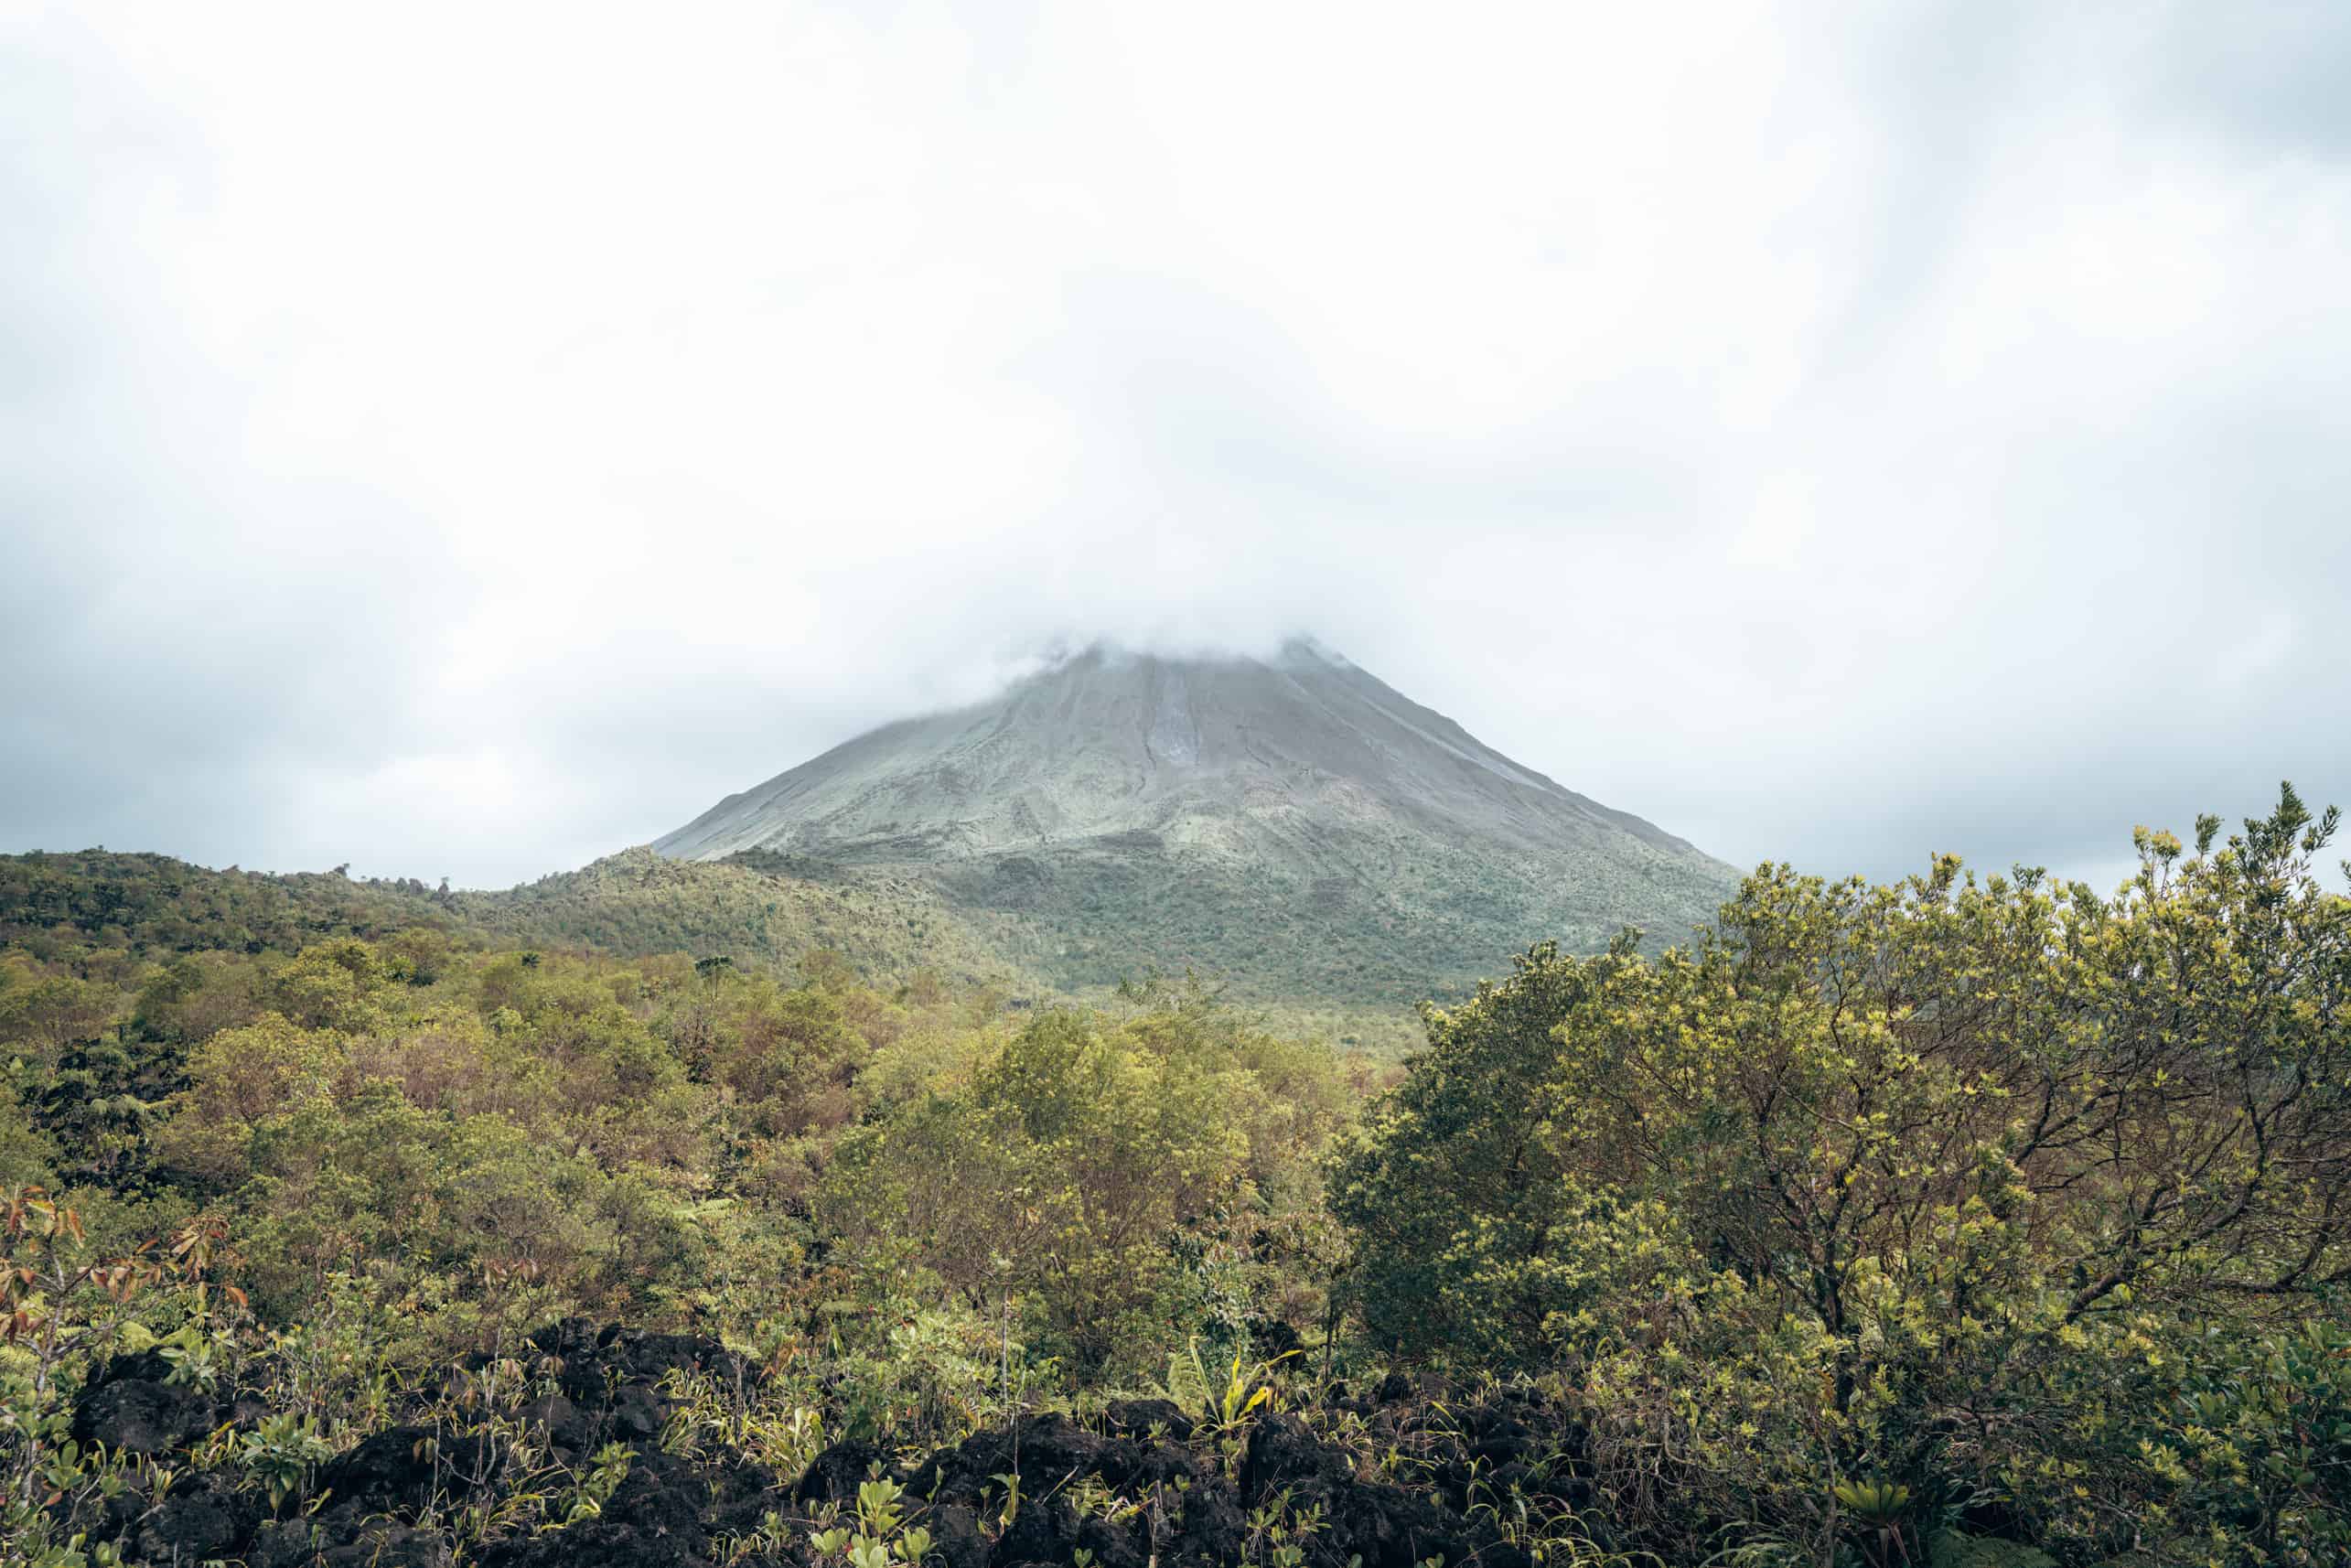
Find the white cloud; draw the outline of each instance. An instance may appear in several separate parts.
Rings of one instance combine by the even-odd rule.
[[[1055,635],[1251,643],[1305,628],[1527,762],[1727,854],[1891,871],[1936,848],[2099,865],[2130,822],[2252,805],[2275,775],[2351,790],[2351,743],[2309,716],[2346,696],[2351,334],[2336,305],[2351,247],[2351,113],[2306,85],[2351,26],[2251,10],[2219,47],[2200,13],[1921,5],[1831,29],[1812,7],[1347,6],[795,5],[621,7],[38,6],[0,18],[0,216],[26,241],[0,263],[0,325],[24,352],[0,377],[3,652],[22,671],[0,716],[34,741],[0,779],[10,844],[141,842],[202,858],[511,880],[655,834],[725,792],[897,711],[969,696]]]

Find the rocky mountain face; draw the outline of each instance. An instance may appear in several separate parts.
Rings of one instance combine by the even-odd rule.
[[[927,884],[1020,966],[1072,986],[1102,983],[1142,970],[1200,968],[1258,995],[1400,1001],[1507,967],[1508,955],[1543,937],[1594,949],[1626,924],[1671,940],[1710,914],[1736,877],[1732,869],[1643,819],[1597,803],[1507,757],[1337,654],[1300,640],[1271,658],[1175,659],[1099,648],[1070,658],[974,707],[889,724],[722,802],[652,845],[660,855],[784,870],[864,871]]]

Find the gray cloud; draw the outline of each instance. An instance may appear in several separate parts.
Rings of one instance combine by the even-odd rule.
[[[1055,639],[1251,646],[1304,628],[1524,761],[1727,856],[1895,875],[1939,849],[2110,876],[2133,823],[2258,809],[2281,776],[2351,801],[2351,102],[2335,91],[2351,38],[2337,6],[1915,6],[1836,31],[1809,7],[1754,5],[1688,20],[1603,8],[1120,7],[708,8],[650,31],[575,11],[423,9],[370,29],[306,7],[204,16],[56,6],[0,20],[0,847],[151,846],[208,861],[513,881],[652,837],[727,792],[882,719],[977,694]]]

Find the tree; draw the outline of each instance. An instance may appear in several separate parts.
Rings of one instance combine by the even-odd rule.
[[[1223,1071],[1196,1053],[1157,1051],[1130,1032],[1107,1032],[1088,1014],[1055,1009],[1037,1015],[958,1092],[928,1094],[845,1139],[823,1192],[822,1215],[871,1257],[916,1262],[971,1307],[987,1306],[1003,1292],[1036,1304],[1049,1331],[1085,1365],[1098,1365],[1133,1334],[1134,1315],[1155,1297],[1170,1268],[1170,1238],[1225,1203],[1242,1203],[1251,1147],[1242,1106],[1257,1087],[1247,1071]]]
[[[96,1037],[111,1026],[118,1008],[118,996],[105,986],[70,976],[39,974],[11,965],[0,968],[0,1050],[23,1053],[37,1060],[53,1062],[71,1047]]]
[[[1773,1473],[1890,1476],[1922,1497],[2013,1486],[2015,1466],[2112,1465],[2109,1485],[2149,1485],[2143,1461],[2108,1447],[2133,1400],[2127,1370],[2170,1368],[2323,1311],[2351,1280],[2351,902],[2321,887],[2311,868],[2338,819],[2312,815],[2288,787],[2274,811],[2217,849],[2217,821],[2200,822],[2195,850],[2142,830],[2140,874],[2110,899],[2028,871],[1979,884],[1948,857],[1895,888],[1758,870],[1693,949],[1644,961],[1626,943],[1589,961],[1540,949],[1456,1015],[1431,1017],[1429,1047],[1337,1167],[1333,1207],[1356,1240],[1359,1299],[1371,1333],[1401,1350],[1585,1365],[1618,1402],[1680,1424],[1691,1455],[1768,1490]],[[2091,1530],[2103,1499],[2057,1509],[2044,1526]]]
[[[1540,1264],[1565,1207],[1574,1202],[1567,1163],[1542,1133],[1561,1070],[1555,1031],[1596,982],[1598,971],[1546,942],[1519,956],[1509,982],[1484,986],[1457,1012],[1426,1012],[1427,1047],[1410,1059],[1406,1079],[1374,1106],[1335,1170],[1331,1208],[1352,1235],[1358,1303],[1375,1338],[1411,1354],[1428,1357],[1450,1350],[1466,1359],[1508,1359],[1542,1346],[1542,1326],[1554,1304],[1530,1279],[1507,1294],[1492,1275],[1499,1260]]]

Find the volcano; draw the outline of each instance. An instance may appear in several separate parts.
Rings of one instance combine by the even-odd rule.
[[[1271,656],[1172,657],[1100,647],[1061,660],[980,704],[886,725],[719,803],[652,845],[660,856],[836,874],[873,871],[921,882],[991,932],[1009,959],[1070,986],[1102,983],[1147,970],[1202,970],[1258,994],[1390,1001],[1506,968],[1509,955],[1539,939],[1594,950],[1627,926],[1672,940],[1712,913],[1737,879],[1734,870],[1643,818],[1596,802],[1506,757],[1330,650],[1297,639]]]

